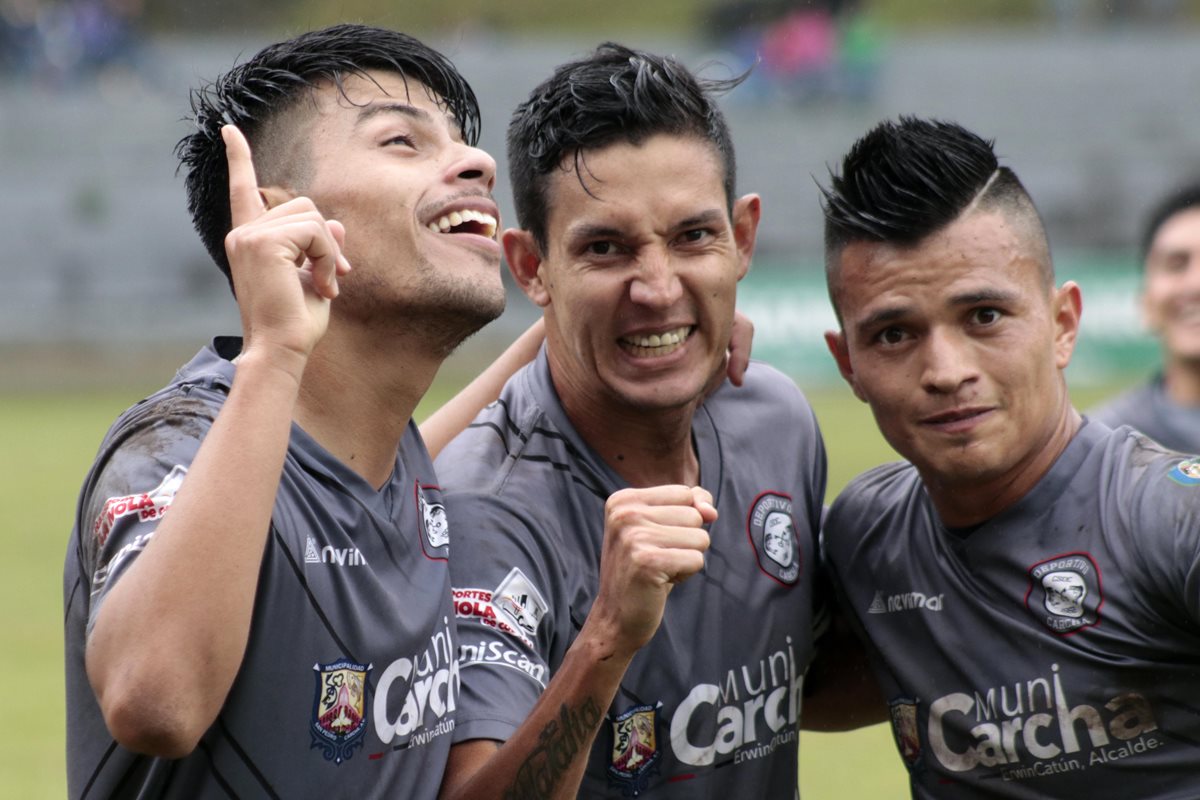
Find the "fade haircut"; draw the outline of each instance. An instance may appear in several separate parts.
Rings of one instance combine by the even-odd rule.
[[[344,79],[350,76],[365,77],[370,70],[391,72],[424,85],[431,90],[440,107],[454,118],[466,143],[476,145],[480,130],[480,114],[474,92],[448,59],[409,35],[385,29],[353,24],[342,24],[307,33],[268,47],[191,94],[192,119],[196,130],[179,141],[174,150],[186,174],[185,184],[192,221],[210,255],[233,286],[223,241],[231,228],[227,162],[220,127],[233,123],[245,134],[254,154],[256,172],[260,178],[282,183],[307,173],[306,149],[292,147],[306,102],[311,103],[314,88],[331,82],[345,98]]]
[[[1027,234],[1027,239],[1039,252],[1043,279],[1048,287],[1055,281],[1044,228],[1033,202],[1013,170],[999,165],[992,143],[952,122],[902,116],[896,121],[883,121],[854,144],[845,157],[839,174],[831,170],[830,185],[821,188],[825,227],[825,264],[830,293],[833,297],[840,253],[848,244],[864,241],[913,246],[956,221],[967,209],[1001,210]]]
[[[1200,181],[1195,181],[1177,188],[1155,205],[1145,220],[1140,243],[1141,264],[1144,266],[1158,231],[1169,219],[1178,213],[1200,207]]]
[[[588,57],[561,65],[515,109],[507,133],[508,164],[519,227],[530,232],[541,251],[545,253],[549,178],[571,158],[572,168],[585,191],[586,152],[620,142],[639,145],[656,134],[694,137],[712,143],[723,168],[727,207],[732,210],[736,181],[735,155],[727,123],[714,98],[740,84],[748,73],[724,80],[699,78],[673,58],[660,56],[609,42],[601,45]]]

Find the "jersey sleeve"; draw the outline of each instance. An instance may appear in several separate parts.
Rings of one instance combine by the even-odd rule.
[[[1124,525],[1130,542],[1136,549],[1146,597],[1166,598],[1159,608],[1169,618],[1188,628],[1200,627],[1200,458],[1165,453],[1154,459],[1145,470],[1134,493],[1134,503],[1120,502],[1135,515]],[[1117,491],[1115,497],[1129,496],[1123,491]]]
[[[205,434],[211,426],[211,416],[189,412],[184,414],[152,414],[109,439],[116,440],[104,452],[81,496],[77,519],[79,571],[89,591],[87,625],[89,636],[99,610],[107,594],[129,569],[153,538],[160,522],[168,512]]]
[[[559,567],[537,518],[492,495],[451,492],[446,499],[452,534],[450,569],[459,644],[461,690],[456,714],[455,741],[478,739],[507,740],[526,718],[550,680],[550,664],[559,663],[573,636],[569,600],[565,595]]]

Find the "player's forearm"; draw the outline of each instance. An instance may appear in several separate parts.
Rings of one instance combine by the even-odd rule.
[[[431,457],[435,457],[457,434],[463,431],[483,408],[497,399],[506,381],[522,367],[534,359],[544,338],[543,324],[540,318],[528,329],[476,378],[420,424],[420,432]]]
[[[443,800],[469,800],[512,797],[564,800],[576,797],[598,729],[632,657],[617,655],[602,642],[587,639],[582,631],[527,719],[506,743],[494,752],[480,751],[480,761],[470,764],[459,761],[452,755],[442,794]]]
[[[87,671],[114,738],[131,749],[174,757],[190,751],[215,718],[241,665],[248,638],[259,571],[286,450],[299,379],[295,364],[249,355],[241,362],[229,397],[203,442],[176,497],[151,541],[107,595],[88,641]]]

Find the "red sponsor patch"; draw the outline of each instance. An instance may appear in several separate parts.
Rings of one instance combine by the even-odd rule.
[[[171,504],[187,472],[186,468],[176,465],[164,478],[157,487],[148,492],[107,499],[93,526],[93,532],[99,546],[103,547],[117,520],[132,515],[137,515],[139,522],[155,521],[162,518]]]
[[[492,602],[493,592],[485,589],[469,588],[453,588],[452,593],[455,612],[457,618],[471,618],[514,637],[527,644],[531,644],[523,632],[514,627],[498,614]]]

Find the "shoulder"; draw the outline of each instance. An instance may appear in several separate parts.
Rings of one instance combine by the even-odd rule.
[[[716,417],[726,421],[736,421],[739,427],[767,427],[780,431],[786,430],[784,426],[798,426],[803,431],[810,431],[816,428],[815,416],[808,400],[792,378],[775,368],[761,361],[750,361],[742,387],[735,387],[727,380],[703,402],[703,407]]]
[[[1147,404],[1151,402],[1156,390],[1156,379],[1133,387],[1093,408],[1089,409],[1085,412],[1088,418],[1098,421],[1112,428],[1124,425],[1136,425],[1135,420],[1141,420],[1146,414]]]
[[[443,448],[434,463],[440,483],[449,491],[489,491],[502,484],[509,469],[525,450],[534,429],[545,425],[544,414],[523,379],[528,366],[509,379],[497,400],[485,407],[467,427]]]
[[[921,490],[920,477],[909,462],[899,461],[878,466],[861,474],[849,482],[839,494],[831,506],[827,520],[827,526],[835,522],[845,522],[860,518],[865,519],[877,518]]]
[[[1123,426],[1109,432],[1097,453],[1102,489],[1110,493],[1112,501],[1128,509],[1130,501],[1137,502],[1132,508],[1155,514],[1160,503],[1174,502],[1195,505],[1200,498],[1200,459],[1168,448],[1133,428]]]

